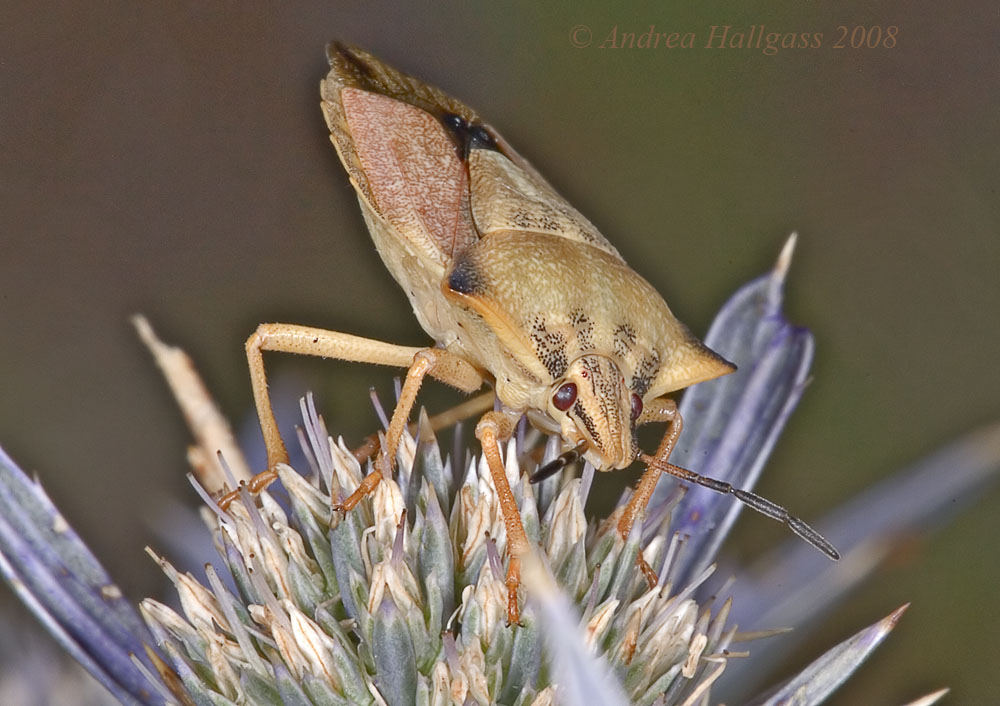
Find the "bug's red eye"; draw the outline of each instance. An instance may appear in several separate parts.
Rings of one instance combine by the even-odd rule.
[[[631,417],[633,422],[637,420],[641,414],[643,409],[643,402],[640,396],[636,393],[632,393],[631,402]]]
[[[577,386],[571,382],[567,382],[560,386],[553,396],[552,401],[554,406],[559,410],[564,412],[570,408],[576,400],[577,394]]]

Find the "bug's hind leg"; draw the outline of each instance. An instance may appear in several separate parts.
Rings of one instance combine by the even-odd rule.
[[[468,362],[441,349],[408,347],[334,331],[290,324],[272,323],[261,325],[246,341],[246,351],[256,407],[268,455],[268,469],[249,481],[246,488],[257,494],[277,479],[276,465],[288,462],[288,455],[272,409],[262,355],[262,351],[274,351],[409,368],[403,394],[394,412],[387,435],[388,467],[383,460],[379,467],[390,468],[399,440],[423,378],[427,374],[466,392],[472,392],[482,386],[483,378]],[[218,505],[224,510],[237,495],[236,491],[220,498]],[[370,492],[378,483],[379,475],[362,483]]]

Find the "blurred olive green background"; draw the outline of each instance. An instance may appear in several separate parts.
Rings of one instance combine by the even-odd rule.
[[[715,311],[734,289],[769,266],[790,230],[801,234],[787,293],[790,316],[817,335],[815,379],[781,441],[760,490],[812,520],[895,469],[1000,414],[999,20],[995,3],[849,3],[835,12],[809,3],[773,3],[771,10],[732,9],[710,2],[685,11],[661,3],[521,6],[454,3],[419,10],[408,3],[65,3],[55,7],[7,3],[0,18],[0,443],[42,482],[132,597],[165,591],[142,546],[155,540],[148,523],[168,497],[197,502],[184,478],[186,431],[157,371],[128,324],[128,315],[144,311],[165,338],[188,349],[231,420],[246,420],[251,402],[242,342],[261,320],[306,323],[414,345],[426,341],[370,244],[353,194],[330,144],[318,106],[318,83],[327,70],[323,46],[333,37],[356,43],[476,106],[605,233],[693,329],[703,335]],[[898,703],[944,684],[954,688],[950,703],[993,703],[997,684],[986,664],[997,656],[998,494],[995,490],[951,526],[886,568],[821,630],[800,663],[906,601],[914,602],[900,627],[834,704]],[[278,376],[295,376],[294,393],[315,388],[330,427],[356,441],[376,423],[366,398],[369,384],[389,394],[393,372],[271,355],[268,366]],[[703,49],[710,25],[728,25],[823,34],[823,48],[805,50]],[[695,49],[598,49],[616,24],[620,32],[696,32]],[[899,27],[895,48],[834,50],[838,25]],[[734,548],[750,554],[785,536],[783,527],[745,516]]]

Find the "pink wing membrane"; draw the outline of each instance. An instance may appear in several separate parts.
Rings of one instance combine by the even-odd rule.
[[[365,173],[379,214],[414,245],[446,266],[477,238],[468,214],[468,175],[446,130],[436,118],[423,110],[389,97],[354,88],[345,88],[340,95],[357,154]]]

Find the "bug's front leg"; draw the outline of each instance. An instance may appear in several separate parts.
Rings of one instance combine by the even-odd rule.
[[[525,532],[515,497],[510,487],[500,454],[498,444],[509,439],[514,429],[514,421],[507,413],[492,411],[483,416],[476,427],[476,436],[480,441],[496,489],[505,526],[509,559],[508,569],[505,581],[508,593],[508,625],[519,624],[519,609],[517,592],[520,582],[520,570],[521,558],[529,551],[529,542]]]
[[[668,425],[654,457],[659,462],[666,464],[683,428],[683,422],[675,402],[669,398],[659,398],[651,401],[646,407],[639,419],[638,424],[661,421],[666,421]],[[662,471],[660,463],[650,463],[647,467],[624,510],[619,520],[618,529],[623,539],[627,538],[638,515],[644,511],[653,493]],[[650,589],[658,583],[656,574],[645,560],[640,549],[637,561]]]
[[[483,378],[469,363],[443,350],[403,346],[329,330],[290,324],[271,323],[261,324],[245,343],[255,403],[267,451],[268,469],[248,481],[247,488],[257,494],[277,479],[276,465],[288,462],[288,454],[277,425],[267,388],[267,380],[262,355],[262,351],[277,351],[367,363],[411,368],[404,386],[405,394],[394,412],[386,437],[395,439],[387,458],[394,458],[395,450],[423,378],[427,374],[466,392],[471,392],[482,386]],[[376,486],[382,475],[374,473],[362,483],[369,491]],[[219,499],[219,506],[224,509],[238,495],[235,491]],[[409,400],[404,410],[403,399]]]

